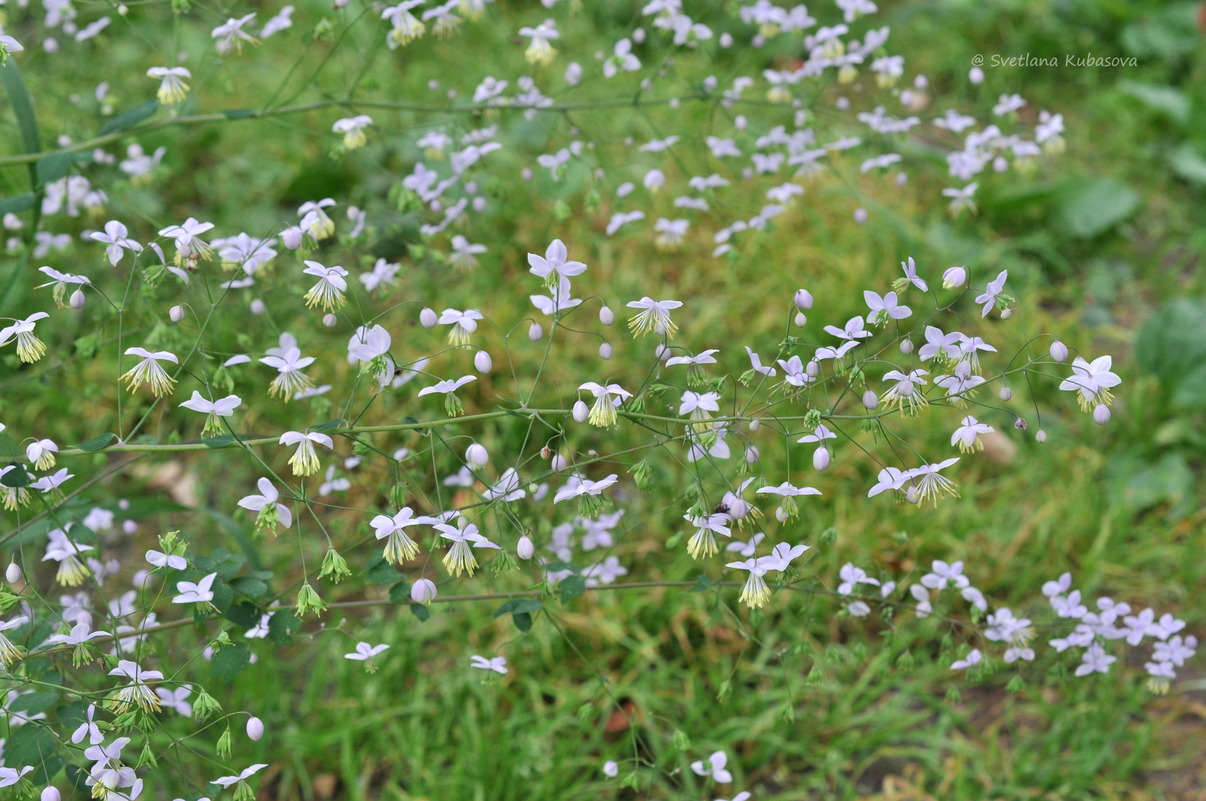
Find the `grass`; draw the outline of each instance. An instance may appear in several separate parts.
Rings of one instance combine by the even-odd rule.
[[[1175,612],[1200,632],[1202,569],[1201,450],[1177,445],[1196,484],[1188,498],[1139,485],[1173,413],[1192,429],[1201,414],[1169,411],[1166,388],[1128,357],[1138,324],[1166,297],[1202,294],[1201,243],[1191,239],[1202,191],[1168,171],[1159,118],[1125,99],[1121,79],[1191,88],[1204,70],[1200,52],[1175,60],[1147,59],[1135,72],[990,73],[979,104],[1011,90],[1068,118],[1068,151],[1045,173],[985,187],[980,216],[951,221],[932,200],[945,183],[940,167],[900,191],[870,179],[824,178],[792,218],[729,262],[711,260],[712,242],[697,236],[676,253],[655,253],[642,238],[602,239],[607,211],[576,213],[594,182],[588,170],[571,171],[564,181],[499,179],[487,188],[493,207],[469,238],[491,245],[491,261],[452,286],[447,268],[415,247],[416,219],[380,201],[419,154],[412,140],[433,117],[410,111],[379,112],[379,141],[359,156],[331,157],[330,109],[269,120],[160,129],[140,140],[146,150],[167,144],[166,180],[136,188],[110,178],[111,218],[144,220],[144,240],[161,226],[204,211],[221,229],[268,233],[301,202],[330,194],[378,210],[375,251],[356,258],[408,257],[400,298],[418,298],[438,309],[488,297],[490,316],[506,325],[527,315],[524,255],[559,235],[592,268],[585,283],[612,303],[646,294],[688,302],[681,343],[722,349],[725,368],[741,372],[743,355],[725,346],[735,325],[766,353],[789,331],[781,310],[798,285],[825,299],[812,324],[859,313],[859,288],[884,284],[904,255],[915,254],[933,282],[941,265],[967,262],[983,275],[1009,268],[1026,332],[1049,331],[1091,353],[1114,352],[1125,383],[1111,426],[1098,430],[1050,388],[1015,386],[1014,410],[1041,403],[1049,444],[1009,431],[1013,448],[961,468],[962,497],[932,511],[864,501],[844,490],[871,478],[847,447],[816,483],[827,491],[791,532],[814,547],[803,565],[801,591],[780,591],[763,613],[737,607],[735,587],[605,590],[562,604],[550,597],[526,634],[491,599],[438,604],[423,623],[403,605],[341,609],[303,627],[293,645],[254,648],[258,659],[228,689],[206,684],[227,710],[250,709],[269,726],[263,742],[240,744],[235,763],[267,762],[259,792],[265,799],[708,799],[748,789],[756,798],[1191,799],[1201,792],[1201,661],[1163,698],[1148,694],[1139,663],[1089,681],[1071,681],[1053,658],[954,678],[948,664],[964,652],[958,626],[907,611],[854,620],[824,591],[847,560],[905,579],[939,559],[960,559],[990,600],[1039,617],[1040,584],[1070,569],[1083,592]],[[1112,26],[1147,25],[1159,5],[1127,4],[1083,27],[1045,2],[885,4],[901,51],[915,53],[935,92],[962,92],[971,53],[1124,46]],[[153,534],[180,525],[201,553],[222,545],[274,569],[284,590],[320,561],[327,544],[319,531],[260,545],[233,536],[249,519],[228,517],[262,467],[221,454],[149,460],[149,472],[104,483],[100,498],[147,495],[194,477],[197,504],[211,513],[148,512],[128,553],[154,546]],[[145,400],[113,404],[115,325],[93,330],[86,317],[75,331],[55,330],[57,354],[82,337],[99,336],[101,357],[13,371],[0,407],[11,431],[30,431],[52,418],[60,443],[129,429],[146,412],[146,431],[168,442],[174,426]],[[194,67],[197,111],[336,96],[360,73],[363,94],[436,101],[423,69],[402,69],[373,32],[341,50],[317,41],[285,83],[286,57],[232,79],[208,58]],[[665,497],[635,493],[614,551],[638,580],[695,581],[698,569],[665,553],[681,551],[682,464],[669,454],[654,460]],[[584,111],[528,122],[513,114],[499,123],[534,155],[575,128],[599,143],[599,164],[628,176],[623,138],[649,139],[677,115],[692,114],[701,131],[728,125],[714,105],[627,115]],[[1093,237],[1070,234],[1061,205],[1062,178],[1103,172],[1135,190],[1143,205]],[[306,331],[313,322],[292,316],[299,286],[264,291],[270,313],[255,319],[224,303],[205,342],[218,354],[260,350],[282,330]],[[325,526],[355,568],[374,551],[361,509],[384,507],[392,474],[369,465]],[[55,103],[62,75],[25,68],[45,131],[86,132],[99,126],[86,107]],[[476,29],[478,53],[427,42],[430,59],[464,58],[466,75],[499,61],[518,69],[522,55],[500,26]],[[160,759],[181,794],[225,770],[202,737]],[[547,344],[526,341],[526,321],[481,335],[500,365],[504,346],[516,364],[538,363]],[[534,453],[551,430],[514,419],[483,441],[493,454]],[[147,645],[165,662],[182,663],[214,629],[168,632]],[[421,351],[437,340],[415,326],[419,303],[390,307],[381,321]],[[735,781],[723,789],[701,783],[688,764],[720,748],[728,751]],[[106,59],[124,74],[145,66],[148,42],[115,35]],[[644,372],[621,368],[651,348],[626,336],[617,325],[613,379],[639,384]],[[372,405],[363,423],[439,416],[438,403],[399,408],[388,400]],[[531,571],[465,584],[463,592],[528,590],[540,576]],[[391,644],[375,673],[341,657],[361,639]],[[292,408],[242,417],[243,431],[276,431],[301,419]],[[451,427],[435,457],[444,476],[469,442],[469,429]],[[484,408],[519,393],[502,370],[470,399]],[[304,407],[307,424],[358,411],[370,399],[364,393],[345,409],[318,398]],[[574,21],[566,40],[594,25],[611,32],[627,21],[598,7]],[[476,654],[506,654],[512,671],[485,681],[467,662]],[[170,48],[213,53],[201,28],[178,24]],[[199,324],[153,329],[165,348],[188,348]],[[361,589],[321,586],[327,600],[389,597],[387,587]],[[592,359],[599,339],[562,333],[570,360]],[[573,390],[550,368],[537,398],[561,403]],[[909,432],[923,452],[950,439],[944,423]],[[574,433],[566,445],[623,450],[631,441]],[[728,71],[792,56],[787,52],[733,55]],[[409,434],[365,439],[385,453],[424,441]],[[788,470],[784,452],[765,447],[767,476]],[[170,295],[163,287],[129,304],[158,311]],[[134,105],[147,93],[115,83],[118,108]],[[133,10],[130,30],[146,30],[155,10]],[[861,228],[850,219],[855,205],[871,210],[876,223]],[[100,455],[72,463],[81,476],[109,461]],[[122,337],[150,335],[155,317],[147,315]],[[199,274],[190,292],[218,294],[211,277]],[[680,167],[684,176],[705,169],[701,151]],[[323,380],[346,386],[352,371],[339,366]],[[26,174],[10,168],[2,176],[15,194]],[[621,761],[620,779],[603,777],[606,759]],[[619,785],[634,770],[640,792]],[[560,219],[558,200],[576,211]]]

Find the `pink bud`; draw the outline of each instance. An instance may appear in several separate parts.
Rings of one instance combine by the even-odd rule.
[[[811,309],[813,305],[813,296],[805,289],[801,288],[795,293],[794,302],[798,309],[802,311],[806,311]]]
[[[485,447],[477,443],[473,443],[468,447],[465,457],[468,464],[473,467],[484,467],[488,462],[488,453]]]
[[[302,246],[303,240],[303,230],[298,226],[291,226],[283,231],[281,235],[284,246],[290,250],[297,250]]]
[[[531,341],[539,341],[543,335],[543,331],[542,326],[538,323],[534,322],[529,326],[528,336]]]
[[[605,342],[599,346],[599,356],[604,360],[610,360],[613,355],[613,348],[609,343]]]
[[[437,323],[438,318],[434,310],[428,307],[423,309],[420,314],[420,322],[423,327],[429,329],[434,327]]]
[[[69,305],[75,309],[81,309],[85,304],[86,298],[82,290],[77,289],[69,296]]]
[[[336,315],[332,313],[328,313],[323,316],[322,321],[323,325],[328,328],[336,327],[338,320]]]
[[[954,266],[945,270],[943,274],[943,288],[950,289],[961,287],[966,283],[967,277],[967,272],[965,267],[961,266]]]
[[[819,365],[817,361],[813,360],[808,362],[805,368],[805,373],[811,378],[815,379],[819,373]]]
[[[517,556],[523,560],[530,560],[534,554],[534,546],[530,538],[526,534],[520,538],[516,548]]]
[[[983,83],[985,76],[983,70],[979,67],[972,66],[968,74],[969,80],[974,86]]]
[[[907,355],[912,353],[914,349],[914,344],[911,340],[906,338],[900,342],[899,349],[903,354]]]
[[[801,312],[797,312],[794,317],[794,322],[796,326],[801,328],[805,326],[807,322],[807,317]]]
[[[745,455],[745,459],[748,464],[754,464],[758,462],[760,458],[760,453],[756,447],[752,445],[746,448]]]
[[[554,453],[550,460],[550,469],[556,472],[564,471],[568,465],[566,458],[559,453]]]
[[[1066,360],[1069,354],[1067,346],[1060,341],[1056,340],[1051,344],[1049,352],[1052,359],[1058,362],[1062,362]]]
[[[264,314],[266,310],[266,306],[262,300],[257,298],[251,301],[249,308],[250,312],[255,315],[260,315]]]
[[[1093,411],[1093,417],[1096,423],[1100,425],[1104,425],[1110,421],[1112,415],[1109,407],[1103,404],[1098,404]]]
[[[492,358],[488,352],[481,350],[475,354],[474,361],[475,367],[479,373],[489,373],[492,369]]]
[[[586,422],[589,416],[589,409],[586,403],[579,399],[572,407],[572,415],[575,421],[581,423]]]
[[[875,392],[871,390],[867,390],[862,397],[862,401],[866,409],[873,410],[877,408],[879,404],[879,399]]]
[[[1012,390],[1008,387],[1002,387],[999,391],[998,395],[1002,401],[1007,401],[1011,400],[1012,396]]]
[[[246,727],[247,736],[253,741],[259,741],[262,737],[264,733],[264,724],[258,717],[252,716],[247,720]]]
[[[61,801],[61,793],[53,786],[46,786],[40,794],[41,801]]]
[[[19,565],[15,562],[10,562],[10,563],[6,570],[5,577],[7,582],[14,585],[21,581],[23,573]]]
[[[425,578],[421,578],[414,583],[411,588],[411,602],[428,605],[437,597],[437,586],[430,580]]]
[[[616,319],[614,313],[608,306],[601,306],[599,313],[599,318],[601,323],[608,326],[612,325]]]
[[[825,471],[830,465],[831,459],[830,454],[827,448],[822,447],[815,450],[813,454],[813,467],[818,471]]]

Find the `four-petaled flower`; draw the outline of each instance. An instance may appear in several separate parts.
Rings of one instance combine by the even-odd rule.
[[[1064,380],[1059,386],[1060,390],[1078,392],[1078,402],[1082,410],[1089,411],[1098,405],[1109,406],[1114,398],[1110,389],[1121,383],[1121,379],[1111,371],[1113,357],[1106,355],[1089,362],[1079,356],[1075,358],[1071,367],[1073,373],[1072,377]]]
[[[168,374],[158,362],[163,361],[179,364],[179,360],[173,353],[166,351],[149,351],[141,347],[131,347],[126,350],[124,354],[142,357],[140,362],[120,377],[127,382],[127,388],[132,392],[144,383],[148,383],[155,397],[162,397],[170,393],[176,380]]]
[[[616,383],[604,385],[594,382],[586,382],[579,386],[579,391],[590,391],[596,400],[589,412],[588,422],[592,425],[600,427],[609,427],[616,424],[618,417],[616,410],[626,399],[631,398],[632,394]]]
[[[320,432],[310,432],[288,431],[280,436],[279,443],[288,446],[297,445],[297,450],[288,462],[296,476],[305,476],[312,475],[318,472],[321,466],[314,446],[319,444],[333,450],[333,441],[331,437]]]
[[[215,434],[221,432],[221,424],[217,421],[219,417],[227,418],[232,416],[235,409],[241,405],[242,401],[237,395],[229,395],[216,401],[207,400],[198,391],[194,390],[190,399],[178,405],[182,407],[201,413],[208,414],[202,431],[203,436]]]
[[[210,603],[214,597],[212,586],[217,576],[216,572],[207,575],[197,582],[181,581],[177,582],[177,589],[180,594],[173,597],[172,602],[181,604],[190,603]]]
[[[161,81],[157,94],[157,98],[162,105],[175,105],[186,99],[189,87],[183,80],[191,77],[190,71],[184,67],[159,67],[148,68],[147,76]]]
[[[659,336],[672,337],[677,330],[677,325],[670,319],[670,312],[682,306],[682,302],[674,300],[654,300],[646,295],[640,300],[627,303],[626,307],[640,310],[628,322],[629,327],[635,337],[652,331]]]
[[[508,671],[506,657],[500,657],[488,658],[478,655],[471,656],[471,667],[474,668],[493,671],[501,675],[505,675]]]
[[[292,517],[290,509],[282,504],[278,503],[279,493],[270,480],[266,477],[262,477],[256,482],[261,494],[257,495],[248,495],[238,501],[238,506],[249,510],[258,512],[255,528],[275,532],[277,526],[282,525],[286,528],[291,527]]]
[[[32,363],[38,361],[45,353],[45,344],[36,336],[35,329],[37,321],[50,317],[46,312],[37,312],[23,319],[17,320],[11,325],[0,329],[0,346],[6,345],[15,337],[17,345],[16,349],[20,361],[24,363]]]
[[[362,641],[357,644],[355,652],[346,654],[343,658],[354,661],[367,661],[391,647],[384,643],[375,645]]]

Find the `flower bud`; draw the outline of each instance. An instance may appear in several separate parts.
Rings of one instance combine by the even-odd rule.
[[[1035,440],[1041,444],[1047,442],[1047,434],[1045,430],[1041,429],[1035,433]]]
[[[998,391],[999,398],[1003,401],[1007,401],[1011,400],[1012,396],[1012,390],[1008,387],[1003,387]]]
[[[1093,417],[1096,423],[1100,425],[1104,425],[1110,421],[1111,417],[1111,412],[1109,407],[1103,404],[1098,404],[1093,411]]]
[[[325,327],[331,328],[336,326],[338,322],[338,319],[336,315],[332,313],[323,315],[322,322]]]
[[[868,213],[865,208],[859,207],[853,213],[853,218],[857,225],[862,225],[866,223],[868,219]]]
[[[827,448],[822,447],[815,450],[813,454],[813,467],[818,471],[825,471],[830,465],[831,461],[831,457]]]
[[[258,316],[264,314],[266,310],[266,306],[262,300],[257,298],[251,301],[249,305],[249,309],[251,313]]]
[[[801,288],[795,293],[794,302],[798,309],[802,311],[806,311],[811,309],[813,304],[813,296],[805,289]]]
[[[559,453],[555,453],[551,456],[550,463],[550,469],[556,472],[564,471],[568,466],[568,460]]]
[[[1007,320],[1012,317],[1013,311],[1011,308],[1006,308],[1001,310],[1000,315],[1001,320]]]
[[[40,797],[41,801],[61,801],[61,795],[59,790],[53,786],[47,786],[42,790]]]
[[[817,361],[813,360],[808,362],[805,368],[805,373],[811,378],[815,379],[819,373],[819,365]]]
[[[489,373],[492,369],[492,358],[489,353],[483,350],[479,350],[475,355],[474,360],[475,367],[479,373]]]
[[[903,354],[907,355],[912,353],[914,349],[914,343],[910,339],[906,338],[900,342],[899,349]]]
[[[86,298],[82,290],[77,289],[69,296],[69,305],[75,309],[81,309],[85,304]]]
[[[862,397],[862,401],[865,408],[869,410],[873,410],[877,408],[879,404],[879,399],[875,392],[871,390],[867,390]]]
[[[437,323],[438,318],[433,309],[427,307],[422,310],[420,314],[420,322],[423,327],[429,329],[434,327]]]
[[[586,422],[589,416],[589,409],[586,403],[579,399],[572,407],[572,415],[575,421],[579,423]]]
[[[530,560],[534,554],[534,546],[530,538],[526,534],[520,538],[516,548],[517,556],[523,560]]]
[[[540,340],[543,335],[543,328],[539,323],[533,322],[529,328],[528,335],[530,340],[534,342]]]
[[[281,235],[282,241],[285,247],[290,250],[297,250],[302,246],[303,240],[303,230],[298,226],[291,226],[283,231]]]
[[[794,317],[794,322],[796,326],[801,328],[805,326],[807,322],[807,317],[801,312],[797,312]]]
[[[599,346],[599,356],[604,360],[611,360],[613,353],[613,348],[609,343],[605,342]]]
[[[758,462],[760,458],[760,453],[756,446],[750,445],[745,449],[745,459],[748,464],[754,464]]]
[[[10,563],[6,570],[5,577],[8,583],[14,585],[21,581],[23,574],[20,566],[15,561]]]
[[[612,325],[615,321],[615,316],[613,311],[607,306],[602,306],[599,311],[599,318],[601,323],[608,326]]]
[[[437,597],[437,589],[435,584],[430,580],[425,578],[421,578],[414,583],[411,588],[411,602],[428,605]]]
[[[184,316],[184,311],[182,305],[174,305],[169,310],[169,319],[173,322],[180,322]]]
[[[466,462],[473,467],[484,467],[488,462],[488,453],[485,447],[477,443],[473,443],[468,448],[465,455]]]
[[[1027,421],[1023,418],[1020,417],[1015,420],[1014,425],[1015,429],[1022,430],[1026,430],[1028,426]]]
[[[752,418],[748,424],[748,428],[751,433],[757,432],[761,428],[761,424],[760,419],[756,418]]]
[[[966,283],[967,277],[967,271],[965,267],[961,266],[954,266],[945,270],[943,274],[943,288],[950,289],[961,287]]]
[[[247,736],[253,741],[259,741],[262,737],[264,733],[264,724],[258,717],[252,716],[247,720],[246,727]]]
[[[968,76],[970,82],[974,85],[980,85],[984,80],[985,76],[983,70],[979,67],[972,66],[969,70]]]
[[[1056,340],[1051,344],[1049,352],[1052,359],[1058,362],[1062,362],[1066,360],[1069,354],[1067,346],[1060,341]]]

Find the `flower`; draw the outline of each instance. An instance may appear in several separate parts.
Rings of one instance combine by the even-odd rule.
[[[587,271],[587,265],[581,262],[569,260],[566,246],[560,239],[556,239],[547,247],[544,257],[531,253],[527,254],[527,259],[531,273],[543,279],[550,288],[560,278],[571,278]]]
[[[987,424],[979,423],[973,416],[967,416],[962,419],[960,427],[956,429],[951,438],[951,445],[958,444],[960,450],[966,453],[977,449],[981,450],[985,447],[979,435],[991,433],[995,430]]]
[[[424,578],[420,578],[412,585],[410,594],[412,602],[426,605],[430,605],[435,599],[437,595],[437,588],[434,582],[429,579]]]
[[[637,57],[632,54],[632,42],[627,37],[617,41],[613,48],[613,55],[604,61],[602,69],[605,78],[612,78],[621,70],[631,72],[640,69],[641,63]]]
[[[618,474],[613,473],[601,480],[597,481],[582,478],[576,475],[570,476],[566,484],[557,491],[554,498],[554,504],[569,498],[588,496],[599,496],[605,489],[618,482]]]
[[[484,318],[480,311],[473,309],[462,311],[455,309],[445,309],[441,314],[438,320],[439,324],[451,325],[452,327],[449,333],[449,341],[452,345],[457,346],[468,344],[471,334],[477,330],[477,321]]]
[[[166,708],[172,709],[182,716],[191,718],[193,714],[192,705],[186,700],[191,693],[191,688],[187,685],[178,687],[174,690],[161,687],[155,688],[156,694]]]
[[[457,379],[442,380],[431,386],[422,389],[417,393],[420,397],[430,394],[445,394],[445,410],[451,417],[462,413],[463,409],[459,399],[454,393],[462,386],[476,380],[476,376],[463,376]]]
[[[280,395],[283,400],[287,402],[309,387],[313,386],[312,381],[301,371],[315,361],[315,357],[302,357],[298,347],[288,347],[278,355],[269,351],[270,355],[260,358],[260,362],[278,370],[278,376],[273,380],[269,390],[270,396]]]
[[[20,616],[6,622],[0,622],[0,664],[3,664],[6,668],[21,657],[21,649],[11,643],[2,632],[19,627],[28,622],[30,618],[27,616]]]
[[[446,570],[455,577],[464,572],[471,576],[478,565],[471,549],[488,548],[501,550],[500,547],[479,534],[477,526],[469,522],[461,528],[438,522],[434,527],[441,532],[441,538],[450,540],[452,544],[443,561]]]
[[[605,386],[594,382],[586,382],[579,386],[579,391],[585,390],[591,392],[596,399],[589,413],[588,422],[592,425],[600,427],[609,427],[616,424],[618,416],[615,410],[625,400],[632,397],[631,393],[614,383]]]
[[[269,765],[266,763],[258,763],[250,766],[242,771],[239,775],[223,777],[212,781],[211,783],[227,788],[234,784],[240,783]],[[236,790],[236,798],[238,794]]]
[[[292,518],[290,509],[282,504],[278,503],[279,493],[269,479],[262,476],[257,482],[261,495],[249,495],[239,500],[237,506],[259,513],[255,524],[257,529],[275,532],[277,525],[283,525],[286,529],[291,526]]]
[[[91,572],[77,557],[78,554],[93,550],[93,546],[77,543],[69,539],[64,529],[56,528],[49,531],[47,547],[42,561],[53,560],[59,562],[57,579],[60,584],[73,587],[81,585]],[[73,524],[68,523],[68,529]]]
[[[471,668],[490,670],[504,676],[508,672],[507,661],[505,657],[496,657],[488,659],[485,657],[474,654],[471,658]]]
[[[345,151],[349,151],[361,147],[367,143],[367,137],[363,130],[374,123],[369,115],[358,115],[353,117],[340,119],[335,122],[332,127],[333,132],[343,134],[342,146]]]
[[[910,308],[897,302],[897,295],[895,291],[891,291],[882,297],[877,293],[867,290],[864,294],[864,298],[871,312],[867,319],[874,325],[884,325],[890,320],[896,320],[908,318],[912,313]]]
[[[716,513],[706,516],[700,516],[684,515],[684,519],[697,529],[688,541],[687,550],[692,559],[697,559],[701,556],[709,557],[717,553],[718,549],[715,540],[715,533],[727,537],[731,537],[731,529],[725,524],[729,522],[728,515],[721,513]]]
[[[303,203],[299,208],[298,212],[301,217],[300,228],[315,240],[321,240],[329,237],[335,232],[335,225],[324,209],[337,205],[333,198],[325,198],[321,200]]]
[[[488,251],[485,245],[471,243],[463,235],[453,235],[451,242],[452,251],[449,257],[449,264],[456,269],[463,271],[468,271],[478,266],[477,255]]]
[[[347,290],[346,276],[349,272],[340,266],[326,267],[318,262],[308,260],[304,262],[307,266],[303,272],[308,275],[312,275],[319,278],[318,282],[306,293],[305,298],[308,307],[312,308],[320,303],[324,310],[330,312],[346,304],[346,298],[343,293]]]
[[[894,406],[901,406],[906,414],[915,415],[920,407],[928,406],[928,401],[921,388],[925,385],[928,372],[922,369],[917,369],[905,374],[898,370],[889,371],[884,377],[884,381],[895,381],[896,383],[882,394],[880,401],[888,410]]]
[[[942,476],[939,472],[959,461],[959,457],[953,457],[939,463],[924,465],[911,471],[913,478],[919,479],[916,488],[916,497],[919,502],[923,502],[928,499],[932,499],[935,506],[941,494],[945,493],[958,497],[954,482]]]
[[[187,562],[183,556],[164,553],[156,550],[151,549],[146,552],[145,557],[147,562],[156,567],[166,567],[177,570],[184,570],[187,566]]]
[[[1114,397],[1109,390],[1121,383],[1121,379],[1111,371],[1113,357],[1106,355],[1089,362],[1079,356],[1075,358],[1071,367],[1073,373],[1072,377],[1064,380],[1059,386],[1060,390],[1078,392],[1078,403],[1082,410],[1089,411],[1098,405],[1110,406]]]
[[[56,443],[48,439],[40,439],[26,446],[26,456],[36,469],[42,471],[50,470],[55,464],[56,460],[55,455],[59,449]]]
[[[224,55],[232,49],[237,53],[241,53],[244,42],[256,45],[260,44],[258,40],[242,29],[244,26],[252,22],[256,17],[256,13],[252,13],[237,19],[231,17],[224,23],[212,30],[211,36],[215,41],[215,49],[220,55]]]
[[[422,4],[425,0],[403,0],[405,1],[382,11],[381,18],[389,20],[393,26],[387,37],[387,43],[390,49],[405,45],[423,35],[425,31],[425,25],[409,11]]]
[[[529,45],[525,51],[525,57],[529,63],[546,65],[552,61],[556,54],[556,50],[549,44],[549,40],[559,38],[559,33],[553,20],[547,19],[535,28],[526,26],[520,28],[519,35],[531,39]]]
[[[329,449],[333,449],[333,441],[331,437],[319,432],[307,432],[289,431],[281,435],[279,443],[283,445],[298,445],[297,450],[288,462],[296,476],[305,476],[317,473],[320,467],[319,461],[314,448],[314,444],[321,444]]]
[[[190,216],[182,225],[169,226],[159,231],[159,235],[170,237],[175,241],[176,249],[175,261],[178,267],[186,260],[193,262],[199,259],[208,258],[212,250],[211,246],[199,238],[200,234],[212,229],[214,225],[208,222],[202,223]],[[112,260],[112,250],[109,256]]]
[[[965,658],[955,661],[951,666],[951,670],[965,670],[979,664],[982,660],[982,655],[979,649],[972,649]]]
[[[958,590],[969,586],[969,579],[962,573],[963,567],[963,562],[959,561],[949,564],[941,560],[935,560],[932,564],[931,572],[921,577],[921,584],[930,589],[939,591],[945,590],[949,582]]]
[[[106,253],[112,266],[116,266],[121,260],[126,250],[136,253],[142,251],[142,246],[128,237],[128,229],[123,223],[114,220],[105,223],[103,232],[91,232],[90,239],[107,244]]]
[[[967,268],[964,266],[953,266],[944,270],[943,277],[943,288],[950,289],[961,287],[966,283],[967,277]]]
[[[362,641],[357,644],[355,652],[343,655],[345,659],[356,661],[366,661],[391,647],[387,644],[370,645],[368,642]]]
[[[699,776],[711,776],[716,783],[726,784],[732,782],[732,774],[726,769],[727,761],[727,754],[721,750],[710,755],[706,764],[703,760],[692,762],[690,766],[693,772]]]
[[[910,284],[923,292],[928,291],[928,283],[917,276],[915,262],[912,257],[908,257],[906,262],[901,262],[901,267],[905,277],[894,282],[894,289],[901,291]]]
[[[985,292],[975,298],[975,302],[982,304],[982,318],[986,317],[995,305],[1001,305],[1003,288],[1007,278],[1008,270],[1002,270],[998,275],[996,279],[986,286]]]
[[[670,311],[683,306],[682,302],[674,300],[666,300],[656,301],[646,295],[640,300],[627,303],[626,307],[641,310],[630,319],[628,325],[634,336],[638,336],[652,331],[660,336],[672,337],[677,330],[677,326],[670,318]]]
[[[35,288],[42,288],[53,285],[52,294],[56,307],[63,308],[67,289],[70,286],[81,286],[91,284],[90,280],[85,276],[61,272],[48,266],[43,266],[38,269],[52,280],[44,284],[40,284]]]
[[[217,401],[211,401],[204,398],[198,391],[194,390],[190,399],[178,405],[197,412],[208,414],[203,429],[203,436],[216,434],[221,432],[221,427],[218,421],[219,417],[230,418],[235,410],[243,403],[237,395],[229,395]]]
[[[182,102],[187,96],[190,87],[182,79],[191,78],[190,71],[184,67],[151,67],[146,73],[148,77],[162,80],[157,93],[157,98],[162,105],[173,105]]]
[[[143,711],[161,711],[160,700],[145,683],[148,681],[164,679],[160,671],[145,670],[135,662],[128,660],[121,660],[116,668],[112,669],[108,675],[115,676],[125,676],[131,683],[120,690],[113,704],[114,711],[122,715],[132,704],[138,705]]]
[[[173,388],[175,379],[167,374],[159,362],[166,361],[177,364],[180,360],[169,351],[150,351],[140,347],[132,347],[125,350],[126,355],[140,356],[142,360],[120,377],[127,382],[127,388],[132,392],[144,383],[149,384],[154,395],[159,398],[167,395]]]
[[[411,507],[404,507],[392,516],[378,515],[371,519],[370,525],[374,528],[377,540],[387,539],[383,556],[390,565],[413,559],[419,553],[419,546],[404,532],[407,527],[421,524],[430,525],[435,523],[437,519],[426,516],[415,516]]]
[[[46,312],[37,312],[25,318],[16,320],[13,325],[0,329],[0,346],[7,345],[12,338],[16,338],[18,357],[22,363],[32,363],[38,361],[45,353],[45,344],[34,334],[37,321],[50,317]]]
[[[735,569],[748,571],[749,575],[740,595],[740,601],[751,608],[759,608],[763,606],[770,600],[771,592],[763,578],[768,570],[773,569],[773,564],[765,561],[766,557],[756,559],[752,558],[738,562],[726,563],[727,567]]]
[[[180,594],[173,597],[173,603],[207,603],[213,601],[214,595],[211,589],[217,574],[216,572],[207,575],[196,583],[185,581],[177,582],[177,589]]]
[[[0,65],[5,64],[10,53],[23,52],[24,48],[15,38],[7,35],[0,34]]]

